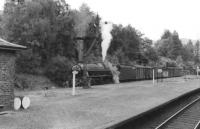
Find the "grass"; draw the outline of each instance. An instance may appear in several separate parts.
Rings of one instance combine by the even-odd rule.
[[[25,95],[31,98],[31,104],[30,108],[26,110],[14,111],[4,115],[0,116],[0,129],[95,129],[96,127],[100,127],[132,116],[133,115],[143,111],[158,104],[184,92],[198,87],[197,83],[199,80],[195,79],[187,81],[183,81],[183,78],[175,78],[168,79],[160,86],[161,82],[153,86],[152,81],[143,81],[127,83],[119,84],[114,85],[110,84],[102,86],[92,87],[91,89],[87,89],[77,88],[76,91],[77,95],[72,97],[71,92],[71,88],[58,88],[47,90],[48,91],[41,90],[41,87],[46,84],[41,81],[37,82],[37,78],[38,80],[43,77],[34,77],[34,79],[30,77],[31,81],[37,83],[37,90],[16,91],[15,94],[18,95]]]

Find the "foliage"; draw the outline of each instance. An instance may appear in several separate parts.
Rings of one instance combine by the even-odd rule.
[[[58,85],[58,86],[63,87],[65,82],[71,80],[71,69],[74,63],[74,61],[70,60],[67,58],[63,56],[55,56],[57,57],[53,57],[48,64],[45,71],[45,75],[53,82]]]
[[[44,67],[48,60],[57,55],[68,56],[66,57],[73,58],[76,56],[73,41],[73,37],[74,33],[73,26],[74,22],[66,3],[62,1],[44,0],[38,0],[36,1],[32,1],[25,4],[11,5],[7,5],[5,10],[3,22],[4,26],[3,29],[7,38],[7,40],[13,42],[27,46],[31,49],[32,53],[26,53],[29,55],[20,56],[17,60],[29,60],[31,56],[32,60],[33,59],[40,57],[40,67]],[[32,65],[31,62],[24,61],[29,64],[22,64],[22,61],[20,64],[22,70],[24,65]],[[32,73],[32,67],[29,72]],[[27,72],[30,70],[26,70]]]
[[[43,89],[44,91],[45,87],[51,88],[49,87],[53,87],[56,85],[54,84],[46,77],[42,75],[25,74],[24,73],[22,74],[16,74],[15,79],[15,83],[14,81],[15,87],[15,88],[19,89],[34,90],[41,90]]]
[[[156,48],[150,47],[144,52],[144,54],[147,58],[149,61],[157,62],[159,59],[159,57],[157,51],[154,49]]]
[[[184,61],[193,61],[194,59],[194,46],[191,40],[190,39],[186,45],[183,45],[183,49],[182,56]]]
[[[195,55],[194,60],[195,64],[200,64],[200,43],[197,39],[195,46]]]
[[[28,49],[30,50],[26,50],[19,53],[18,54],[16,61],[16,72],[19,73],[24,73],[39,74],[39,72],[37,68],[41,67],[40,66],[41,59],[39,55],[35,55],[32,50],[33,49]]]
[[[142,40],[140,47],[141,45],[141,52],[145,54],[144,55],[149,61],[149,62],[153,63],[154,61],[154,65],[159,59],[159,58],[158,54],[156,50],[152,45],[153,45],[153,41],[150,39],[146,37]]]
[[[183,48],[182,47],[182,42],[180,41],[178,33],[175,30],[172,34],[171,32],[167,30],[161,38],[161,40],[160,40],[156,43],[156,47],[158,52],[160,56],[162,56],[170,58],[174,60],[179,56],[182,55]]]
[[[23,89],[25,89],[29,87],[29,84],[28,84],[26,79],[22,78],[23,77],[16,76],[14,82],[15,89],[16,88],[25,90]]]
[[[112,41],[109,49],[108,52],[111,55],[115,55],[119,58],[119,62],[121,63],[126,62],[126,63],[135,61],[138,57],[140,54],[140,47],[141,37],[141,33],[134,28],[130,25],[124,27],[121,25],[115,25],[112,31],[113,40]],[[128,62],[126,61],[128,58]]]
[[[86,4],[82,5],[79,10],[74,10],[70,9],[68,4],[63,0],[36,0],[25,3],[27,4],[17,4],[9,3],[5,5],[4,14],[0,18],[0,32],[1,36],[11,42],[27,46],[29,49],[23,52],[18,53],[17,62],[17,73],[24,73],[39,74],[45,71],[45,75],[58,85],[63,87],[63,83],[71,78],[71,66],[80,59],[83,58],[85,63],[90,63],[102,61],[101,54],[101,42],[100,21],[101,19],[99,15],[94,13]],[[200,64],[200,44],[198,40],[194,46],[191,40],[185,45],[183,45],[176,30],[173,33],[168,30],[164,31],[164,32],[160,39],[156,42],[155,47],[152,40],[146,37],[143,38],[143,34],[130,25],[125,26],[119,25],[114,25],[112,32],[111,31],[113,38],[109,47],[107,59],[115,64],[126,64],[130,65],[145,62],[152,66],[158,65],[161,66],[181,66],[185,65],[190,66],[194,64]],[[74,41],[78,37],[84,37],[84,40]]]
[[[166,38],[168,39],[164,39],[158,40],[156,44],[155,43],[155,48],[156,48],[159,55],[164,57],[168,57],[169,55],[169,47],[170,49],[169,45],[171,41],[171,38]]]
[[[176,67],[177,66],[176,61],[173,60],[169,58],[165,57],[160,57],[160,59],[158,63],[158,66],[165,67]]]
[[[169,56],[170,58],[175,60],[176,58],[182,54],[182,42],[180,41],[178,33],[175,31],[174,31],[172,35],[172,41],[173,41],[170,45],[170,51],[169,49],[170,55]]]
[[[180,67],[184,67],[182,56],[178,56],[176,60],[177,66]]]
[[[170,31],[169,30],[165,30],[162,36],[161,35],[161,39],[167,39],[171,37],[172,35]]]

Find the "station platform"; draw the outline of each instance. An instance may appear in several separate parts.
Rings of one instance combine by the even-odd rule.
[[[163,82],[156,82],[153,84],[152,80],[144,81],[131,82],[118,84],[112,84],[100,86],[94,86],[90,89],[77,88],[76,96],[71,96],[71,89],[54,89],[47,91],[37,91],[17,92],[16,95],[25,95],[30,97],[31,101],[31,107],[27,110],[14,111],[5,115],[0,116],[0,128],[7,129],[75,129],[103,129],[110,126],[118,123],[134,116],[136,116],[153,108],[163,104],[171,100],[184,94],[194,90],[200,88],[200,80],[196,76],[192,76],[186,80],[182,77],[164,79]]]

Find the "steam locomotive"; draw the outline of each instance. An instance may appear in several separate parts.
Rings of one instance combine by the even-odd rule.
[[[78,86],[81,86],[88,87],[92,85],[97,85],[104,84],[113,83],[112,74],[108,67],[103,63],[95,63],[91,64],[79,64],[79,65],[81,69],[82,70],[78,73],[77,77],[77,81],[79,82],[77,82]]]
[[[149,80],[153,78],[153,70],[154,68],[154,73],[155,79],[165,78],[178,77],[183,76],[183,69],[176,67],[153,67],[138,65],[132,65],[134,66],[128,65],[118,65],[118,70],[120,71],[119,80],[121,82],[133,81],[142,80]],[[82,70],[78,76],[79,80],[80,79],[83,77],[84,77],[88,84],[86,85],[93,85],[106,84],[113,83],[113,77],[112,73],[108,67],[103,63],[94,63],[92,64],[84,64],[84,66],[82,66]],[[84,73],[85,70],[85,75]]]

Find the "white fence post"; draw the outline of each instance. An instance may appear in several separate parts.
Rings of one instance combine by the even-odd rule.
[[[155,82],[155,72],[153,67],[153,85]]]
[[[79,72],[76,71],[71,72],[73,73],[73,81],[72,94],[74,97],[75,93],[75,86],[76,80],[75,82],[76,78],[76,74]]]

